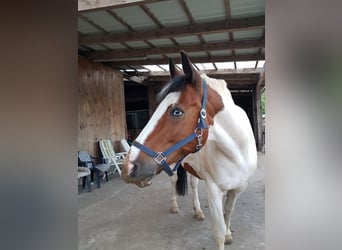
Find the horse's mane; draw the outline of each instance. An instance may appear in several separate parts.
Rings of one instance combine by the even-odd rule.
[[[227,89],[227,84],[225,80],[221,79],[217,79],[208,77],[206,74],[202,74],[201,77],[201,78],[206,80],[207,85],[211,87],[214,90],[220,95],[221,95],[226,102],[233,102],[233,100],[230,92],[228,88]]]
[[[157,101],[159,102],[165,98],[166,96],[167,95],[172,92],[180,92],[184,90],[186,81],[185,82],[186,76],[184,75],[178,75],[168,81],[162,89],[158,94],[157,97]]]

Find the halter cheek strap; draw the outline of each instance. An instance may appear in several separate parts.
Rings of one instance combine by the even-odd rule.
[[[202,83],[203,87],[202,105],[196,129],[195,128],[194,132],[184,139],[169,148],[163,152],[155,152],[137,141],[133,141],[132,145],[138,148],[153,158],[158,164],[162,166],[163,170],[170,176],[174,174],[173,172],[177,170],[180,165],[182,161],[188,154],[185,155],[180,158],[173,169],[171,169],[166,160],[168,156],[172,153],[190,142],[197,137],[197,144],[194,152],[198,151],[202,148],[203,130],[208,128],[205,121],[206,117],[206,111],[207,91],[207,87],[204,78]]]

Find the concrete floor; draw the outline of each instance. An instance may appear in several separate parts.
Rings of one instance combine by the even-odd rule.
[[[103,182],[100,189],[94,187],[90,193],[79,188],[78,233],[78,249],[121,250],[205,250],[216,249],[211,229],[211,217],[206,196],[205,182],[199,181],[199,194],[202,209],[206,216],[205,221],[196,221],[193,214],[190,183],[188,196],[178,198],[178,203],[181,210],[179,214],[171,214],[169,210],[171,194],[171,184],[169,178],[164,172],[155,178],[153,184],[147,188],[141,189],[134,185],[124,183],[117,175],[111,175],[109,182]],[[264,195],[265,191],[264,184],[264,153],[258,153],[259,160],[258,167],[247,188],[238,198],[232,219],[232,227],[234,241],[233,245],[226,245],[224,249],[235,250],[239,249],[254,250],[265,250],[264,239]]]

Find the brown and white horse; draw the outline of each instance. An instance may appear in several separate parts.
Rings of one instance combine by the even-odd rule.
[[[125,160],[122,176],[125,181],[142,187],[150,185],[154,176],[163,170],[171,176],[177,167],[178,179],[184,182],[185,170],[206,182],[208,201],[213,223],[213,234],[219,250],[224,250],[224,245],[233,241],[230,229],[230,221],[236,200],[239,195],[246,187],[249,179],[257,165],[257,155],[254,137],[249,120],[245,112],[234,103],[225,81],[210,78],[206,76],[200,76],[193,66],[185,52],[181,51],[181,56],[183,72],[177,69],[171,60],[170,65],[171,79],[159,94],[161,101],[148,123],[137,138]],[[222,203],[224,193],[228,196],[223,210]],[[169,168],[171,164],[176,165],[173,169]]]

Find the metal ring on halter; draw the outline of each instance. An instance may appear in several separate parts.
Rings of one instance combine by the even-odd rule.
[[[203,129],[202,128],[198,128],[198,126],[194,131],[195,135],[196,133],[197,138],[202,137],[203,133]]]
[[[196,151],[198,151],[202,148],[202,144],[198,144],[197,146],[196,144]]]
[[[201,109],[200,114],[203,119],[207,118],[206,117],[206,110],[205,109]]]
[[[157,152],[155,156],[153,158],[160,166],[165,160],[166,162],[166,156],[162,153],[164,152]]]

